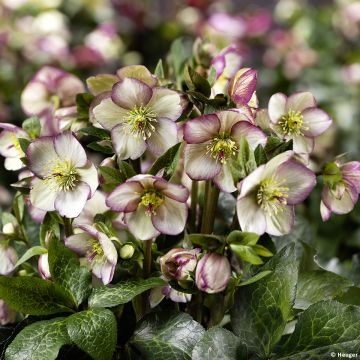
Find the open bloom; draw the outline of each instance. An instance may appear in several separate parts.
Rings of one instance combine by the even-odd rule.
[[[85,151],[74,135],[70,132],[67,132],[51,137],[41,137],[30,144],[27,150],[27,157],[29,161],[29,168],[35,174],[30,192],[30,202],[37,208],[47,211],[52,211],[57,210],[61,216],[72,218],[78,216],[84,207],[87,199],[92,197],[98,185],[98,175],[95,167],[87,158]]]
[[[242,231],[253,232],[260,235],[266,232],[269,234],[277,236],[286,234],[290,232],[292,228],[294,220],[294,205],[301,203],[309,195],[316,183],[316,178],[314,173],[301,164],[292,159],[293,151],[287,151],[273,158],[266,164],[260,166],[238,184],[239,194],[237,201],[237,215]]]
[[[315,99],[311,93],[307,92],[300,92],[287,97],[281,93],[274,94],[270,99],[268,107],[268,113],[272,127],[276,134],[286,140],[293,139],[293,150],[297,153],[309,153],[313,150],[314,144],[314,138],[320,135],[330,127],[332,121],[328,114],[322,110],[317,108]]]
[[[223,191],[228,192],[232,192],[236,190],[231,172],[230,163],[235,159],[239,149],[241,137],[245,136],[251,148],[255,149],[257,145],[266,143],[266,135],[258,128],[249,122],[247,117],[239,111],[233,110],[212,114],[204,115],[186,122],[184,128],[184,139],[187,144],[185,148],[185,170],[188,176],[194,180],[202,180],[213,179],[217,186]]]
[[[65,240],[65,245],[81,256],[85,256],[89,264],[93,274],[97,277],[102,280],[103,284],[105,285],[111,282],[113,277],[118,256],[115,246],[109,238],[103,233],[99,231],[94,227],[89,225],[82,225],[78,227],[85,232],[69,236]]]
[[[351,212],[358,200],[360,189],[360,162],[354,161],[343,164],[337,162],[326,164],[323,175],[324,185],[320,207],[321,214],[323,221],[327,221],[330,217],[332,212],[339,214],[345,214]]]
[[[0,123],[0,128],[3,129],[0,135],[0,153],[5,159],[4,165],[7,170],[19,170],[25,166],[21,159],[26,156],[21,148],[18,138],[22,138],[29,139],[29,135],[22,129],[14,125],[6,123]]]
[[[129,179],[124,183],[115,188],[108,197],[106,203],[113,211],[125,212],[125,221],[130,232],[140,240],[148,240],[156,237],[161,233],[173,235],[181,233],[184,229],[188,211],[186,203],[190,192],[183,186],[170,183],[161,178],[149,175],[144,175],[140,174]]]
[[[175,121],[182,114],[182,103],[180,95],[176,91],[158,87],[152,87],[144,82],[134,78],[126,77],[113,86],[111,94],[104,97],[98,105],[94,107],[93,114],[97,122],[102,125],[105,129],[111,130],[112,142],[119,159],[137,159],[144,153],[147,148],[155,155],[159,155],[178,142],[177,127]]]

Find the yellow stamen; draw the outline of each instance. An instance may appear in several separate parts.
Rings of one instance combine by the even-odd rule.
[[[57,160],[54,162],[50,162],[48,166],[50,167],[48,173],[50,174],[45,177],[45,181],[48,181],[53,187],[55,191],[59,190],[66,191],[72,190],[79,182],[79,176],[76,168],[71,161],[63,160],[64,161]]]
[[[154,189],[149,189],[151,190],[146,190],[141,197],[140,205],[141,203],[146,209],[146,214],[150,216],[152,215],[156,215],[156,209],[163,203],[164,199],[163,195]]]
[[[283,211],[285,206],[287,205],[287,201],[289,188],[281,185],[285,182],[283,181],[279,182],[272,178],[268,178],[261,181],[256,194],[257,202],[261,207],[265,211],[271,215],[276,214]]]
[[[152,110],[145,106],[136,106],[127,113],[127,117],[128,131],[135,137],[141,136],[144,141],[149,138],[155,130],[153,123],[157,123],[156,115]]]
[[[303,130],[308,130],[308,127],[303,126],[305,125],[305,124],[303,116],[301,113],[302,112],[290,110],[287,114],[283,115],[280,119],[279,124],[281,128],[283,133],[286,135],[304,135],[302,131]]]
[[[236,155],[236,153],[238,149],[235,142],[229,137],[225,137],[225,135],[213,138],[209,145],[207,145],[207,153],[210,153],[212,157],[218,161],[222,164],[226,164],[230,157]]]

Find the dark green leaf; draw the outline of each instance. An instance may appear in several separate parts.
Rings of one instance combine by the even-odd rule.
[[[187,66],[185,70],[185,75],[184,77],[187,84],[190,90],[194,90],[202,94],[207,98],[209,98],[211,94],[211,87],[208,81],[202,76],[194,70],[189,66]]]
[[[73,342],[81,349],[90,355],[95,360],[111,360],[115,349],[117,338],[117,325],[115,316],[109,309],[89,309],[91,310],[84,311],[71,315],[66,319],[68,335]]]
[[[275,358],[277,359],[298,360],[305,360],[309,359],[316,360],[320,360],[329,358],[329,354],[334,353],[336,357],[338,353],[360,353],[360,308],[355,306],[349,306],[333,301],[324,301],[312,305],[300,315],[294,331],[290,336],[287,342],[283,345]]]
[[[112,147],[111,147],[107,145],[103,145],[96,141],[95,142],[91,142],[91,143],[87,145],[87,147],[97,152],[99,152],[110,155],[114,154],[114,149],[113,151]]]
[[[34,256],[35,256],[47,253],[47,249],[41,246],[35,246],[28,249],[17,262],[15,266],[17,267],[19,266]]]
[[[181,151],[181,147],[182,143],[178,143],[169,149],[161,156],[156,160],[152,166],[148,171],[148,174],[154,175],[159,174],[160,170],[164,169],[164,178],[168,180],[174,173],[176,169],[179,159]]]
[[[315,271],[304,272],[299,274],[295,304],[294,308],[305,310],[311,305],[322,300],[330,300],[344,293],[346,289],[353,285],[352,282],[343,277],[331,272],[323,270],[313,270]]]
[[[255,159],[257,166],[259,166],[266,163],[267,162],[267,158],[265,150],[263,146],[259,144],[256,148],[254,152]]]
[[[293,146],[293,141],[291,140],[285,142],[279,138],[270,136],[268,139],[264,149],[268,159],[275,157],[275,156],[288,150],[292,150]]]
[[[257,274],[250,278],[246,280],[239,283],[238,286],[245,286],[256,282],[272,273],[272,271],[270,270],[264,270],[266,271],[261,271],[257,273]]]
[[[192,360],[213,360],[217,359],[226,360],[247,360],[248,358],[247,349],[245,345],[241,343],[239,339],[231,332],[223,328],[219,327],[214,327],[205,332],[204,336],[202,338],[196,345],[193,350],[192,355]]]
[[[260,280],[247,286],[239,288],[236,295],[235,302],[231,315],[231,320],[234,332],[249,348],[264,357],[268,357],[272,352],[274,346],[280,338],[290,315],[295,296],[296,283],[297,279],[297,265],[293,243],[285,248],[268,261],[265,265],[260,268],[259,272],[270,270],[272,273]]]
[[[8,360],[51,360],[56,359],[62,345],[69,344],[70,340],[67,333],[64,318],[56,318],[51,320],[39,321],[34,323],[26,327],[19,333],[8,347],[5,354],[5,358]]]
[[[110,184],[114,185],[114,187],[126,181],[126,179],[121,173],[118,169],[112,167],[104,166],[99,166],[99,171],[101,175],[104,179],[106,184]]]
[[[119,169],[120,172],[123,177],[124,181],[136,175],[137,175],[135,171],[131,165],[128,162],[121,160],[118,159],[118,163]]]
[[[360,306],[360,288],[358,287],[353,286],[349,288],[348,287],[347,291],[340,295],[335,298],[335,300],[344,304],[347,304]]]
[[[27,119],[22,123],[22,127],[29,135],[32,139],[34,139],[40,136],[41,126],[39,118],[35,116],[34,116]]]
[[[21,148],[21,149],[24,153],[28,150],[27,149],[31,142],[30,140],[23,138],[18,138],[19,144]]]
[[[202,234],[191,234],[187,235],[187,237],[193,244],[201,247],[204,249],[214,250],[218,248],[223,245],[223,243],[222,239],[218,236],[214,235]]]
[[[47,244],[49,239],[54,238],[60,239],[60,228],[59,224],[53,216],[48,212],[45,216],[43,222],[40,227],[40,243],[44,246]]]
[[[13,277],[13,278],[2,276],[0,278],[0,298],[4,300],[9,306],[16,310],[25,314],[34,315],[47,315],[62,312],[67,312],[72,311],[73,302],[66,293],[57,285],[42,279],[31,277]]]
[[[252,246],[256,244],[259,239],[260,236],[258,234],[247,232],[243,232],[238,230],[234,230],[228,235],[226,239],[226,243],[231,244],[236,244]]]
[[[154,313],[148,315],[144,317],[137,327],[131,340],[131,344],[138,350],[144,359],[151,360],[190,360],[193,348],[203,335],[204,331],[201,325],[192,319],[189,314],[165,311],[164,312]]]
[[[99,128],[92,126],[84,128],[83,128],[79,130],[79,132],[84,134],[93,136],[103,140],[109,140],[110,138],[110,134],[107,130]]]
[[[77,255],[67,248],[56,239],[52,239],[49,244],[48,259],[50,272],[54,281],[72,295],[74,303],[78,306],[90,295],[91,289],[91,275],[86,267],[81,267]]]
[[[97,288],[94,288],[89,299],[89,306],[93,308],[98,307],[111,307],[126,303],[132,300],[136,296],[154,287],[161,286],[166,284],[163,279],[157,278],[151,278],[135,281],[125,281],[118,283],[115,285],[101,286]]]
[[[89,110],[91,103],[94,98],[94,96],[88,93],[81,93],[76,95],[76,101],[77,107],[78,119],[85,120],[87,120],[89,116]]]

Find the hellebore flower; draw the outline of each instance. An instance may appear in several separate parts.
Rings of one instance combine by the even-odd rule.
[[[4,165],[7,170],[19,170],[25,166],[21,159],[26,156],[21,148],[18,138],[30,139],[29,135],[22,129],[14,125],[6,123],[0,123],[0,128],[3,129],[0,135],[0,153],[5,159]]]
[[[160,258],[160,263],[161,271],[164,276],[167,280],[187,281],[192,280],[191,275],[195,270],[197,263],[198,254],[200,253],[200,249],[189,250],[178,248],[174,248]]]
[[[134,78],[126,77],[114,85],[112,89],[111,95],[104,97],[98,105],[94,107],[92,111],[96,121],[106,129],[111,130],[112,142],[119,159],[137,159],[144,153],[147,148],[155,155],[160,155],[172,146],[176,144],[178,140],[177,131],[177,126],[175,122],[182,113],[182,100],[180,96],[177,92],[165,88],[155,87],[151,87],[144,82]]]
[[[323,221],[327,221],[330,217],[332,212],[339,214],[345,214],[352,211],[358,199],[360,191],[360,162],[354,161],[343,164],[337,162],[329,163],[325,166],[323,174],[324,186],[322,193],[322,198],[320,206],[320,210]]]
[[[85,256],[89,264],[93,274],[98,278],[102,280],[103,284],[106,285],[112,281],[118,257],[118,255],[115,247],[111,240],[103,233],[99,231],[94,227],[89,225],[82,225],[78,227],[85,232],[69,236],[65,240],[65,245],[81,256]]]
[[[48,254],[46,253],[47,254],[42,254],[39,256],[38,263],[38,270],[40,275],[43,279],[47,280],[51,278],[51,275],[49,267],[48,258]]]
[[[286,140],[293,139],[293,149],[295,153],[309,153],[313,150],[314,144],[314,138],[320,135],[330,127],[332,121],[328,114],[322,110],[317,108],[315,99],[311,93],[307,92],[300,92],[287,97],[281,93],[274,94],[270,99],[268,107],[268,113],[272,127],[276,134]]]
[[[8,306],[1,298],[0,300],[0,325],[7,325],[7,324],[15,322],[16,318],[16,312],[10,308]]]
[[[151,288],[149,299],[151,309],[152,308],[153,308],[159,304],[164,298],[165,297],[168,299],[172,300],[174,302],[186,303],[190,301],[191,301],[192,295],[192,294],[185,293],[177,290],[173,288],[169,285],[165,285],[165,286],[156,287],[152,289]]]
[[[241,137],[245,136],[251,148],[255,149],[257,145],[266,143],[266,135],[258,128],[249,122],[247,117],[243,114],[235,110],[230,110],[212,114],[204,115],[186,122],[184,126],[184,139],[187,144],[185,148],[185,170],[188,176],[194,180],[202,180],[213,179],[216,185],[223,191],[228,192],[232,192],[236,190],[231,172],[230,163],[234,160],[239,148]]]
[[[231,267],[229,262],[226,256],[215,253],[208,253],[199,260],[196,270],[196,285],[198,289],[207,293],[211,294],[220,292],[226,289],[226,288],[231,276]]]
[[[113,211],[125,212],[125,223],[132,234],[140,240],[148,240],[156,237],[161,233],[173,235],[181,233],[185,226],[188,211],[186,203],[190,192],[183,186],[170,183],[161,178],[149,175],[140,174],[131,178],[113,190],[108,197],[106,203]]]
[[[66,132],[52,137],[41,137],[30,144],[26,152],[29,163],[29,169],[35,174],[30,192],[30,202],[37,208],[47,211],[52,211],[57,210],[61,216],[70,218],[77,217],[83,209],[87,199],[92,197],[98,185],[98,176],[95,166],[87,159],[85,151],[74,135],[70,132]]]
[[[0,246],[0,275],[10,275],[15,269],[15,265],[18,259],[17,253],[15,249],[2,240],[1,239]]]
[[[256,233],[260,235],[266,232],[271,235],[277,236],[286,234],[290,232],[292,228],[294,220],[294,205],[301,203],[309,194],[315,186],[316,180],[315,174],[303,165],[297,162],[292,159],[293,151],[287,151],[273,158],[266,164],[260,166],[239,183],[238,187],[239,193],[237,201],[237,214],[240,226],[243,231]]]

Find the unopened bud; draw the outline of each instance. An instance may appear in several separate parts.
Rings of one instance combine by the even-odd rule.
[[[130,259],[134,254],[135,250],[133,245],[128,243],[126,244],[125,244],[121,247],[120,252],[119,254],[122,259]]]
[[[40,256],[38,260],[38,270],[40,275],[43,279],[47,280],[51,278],[51,274],[49,268],[48,257],[48,253],[40,255]]]
[[[10,222],[6,224],[3,227],[2,232],[7,235],[10,235],[15,233],[15,229],[13,224]]]

